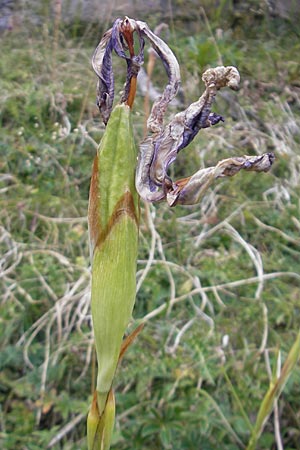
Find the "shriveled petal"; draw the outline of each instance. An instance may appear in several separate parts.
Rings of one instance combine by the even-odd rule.
[[[147,124],[148,130],[155,133],[163,131],[163,121],[166,110],[169,104],[175,96],[177,94],[181,79],[180,74],[180,70],[178,62],[174,54],[165,42],[152,32],[145,22],[137,21],[137,24],[142,35],[146,37],[162,61],[166,70],[168,77],[168,83],[162,95],[153,105]]]
[[[163,129],[158,131],[153,135],[145,139],[140,146],[139,158],[136,176],[136,186],[141,197],[148,201],[161,201],[166,197],[173,183],[168,174],[169,166],[176,160],[178,152],[187,146],[194,138],[201,129],[216,125],[219,121],[224,121],[223,117],[210,111],[218,90],[227,86],[233,89],[237,89],[240,78],[238,70],[233,66],[225,67],[221,66],[216,68],[207,70],[203,75],[203,79],[206,89],[197,101],[188,106],[186,110],[175,115],[169,124]],[[150,117],[150,131],[152,131],[152,124],[159,124],[161,120],[161,98],[153,108]],[[165,101],[169,95],[163,94],[163,108],[166,109]],[[173,62],[171,59],[170,63],[173,67]],[[176,67],[172,69],[176,72]],[[168,93],[168,85],[166,89]]]
[[[127,66],[127,73],[124,91],[121,100],[122,104],[127,101],[130,89],[132,77],[136,77],[144,60],[144,41],[136,22],[126,16],[124,20],[119,18],[115,20],[112,28],[105,33],[94,53],[92,60],[92,65],[94,70],[98,77],[97,92],[97,104],[99,108],[103,122],[107,124],[112,110],[114,98],[114,77],[112,63],[112,52],[114,51],[120,57],[126,60]],[[128,53],[128,47],[126,43],[126,38],[124,38],[126,32],[132,35],[135,30],[137,34],[139,42],[139,51],[137,55]]]
[[[177,181],[174,185],[174,189],[169,191],[167,195],[167,201],[170,206],[174,206],[178,204],[190,205],[198,203],[203,195],[215,180],[221,177],[230,177],[236,175],[241,170],[260,172],[265,172],[269,171],[275,159],[274,153],[267,153],[259,156],[251,156],[233,157],[220,161],[216,166],[202,169],[189,178]]]
[[[112,34],[112,29],[109,29],[104,35],[94,53],[92,59],[92,65],[94,70],[98,77],[97,92],[97,103],[104,123],[106,124],[110,116],[112,108],[114,96],[114,78],[112,68],[112,42],[111,38]]]
[[[239,85],[240,80],[240,76],[238,70],[233,66],[219,66],[219,67],[206,70],[203,75],[202,78],[207,88],[213,84],[216,88],[218,90],[223,87],[227,86],[233,90],[237,90]]]

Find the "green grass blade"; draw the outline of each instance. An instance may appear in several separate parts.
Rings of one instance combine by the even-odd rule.
[[[269,388],[261,404],[249,443],[246,450],[254,450],[266,422],[273,410],[274,402],[279,396],[282,391],[298,360],[300,355],[300,332],[298,335],[289,353],[282,369],[279,377],[275,381],[271,381]]]

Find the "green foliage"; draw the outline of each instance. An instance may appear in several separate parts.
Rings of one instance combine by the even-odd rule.
[[[207,166],[231,155],[275,151],[276,161],[270,174],[241,174],[230,180],[220,180],[198,206],[169,209],[165,205],[141,206],[141,230],[137,280],[140,285],[133,317],[138,320],[148,317],[145,328],[124,358],[116,380],[117,423],[113,449],[217,449],[232,450],[247,445],[262,401],[267,392],[280,348],[283,364],[296,338],[300,323],[299,291],[300,279],[299,233],[300,229],[299,94],[299,44],[292,29],[284,22],[251,18],[243,22],[244,14],[226,21],[220,8],[209,20],[215,40],[199,17],[200,34],[176,30],[176,49],[183,71],[183,89],[188,101],[196,99],[202,88],[200,77],[205,67],[217,65],[220,54],[224,64],[237,65],[243,75],[239,93],[224,92],[213,109],[227,118],[225,124],[201,132],[189,148],[182,151],[173,170],[181,177],[188,176],[200,166]],[[95,105],[95,79],[90,68],[90,58],[94,47],[90,34],[87,41],[77,39],[82,25],[75,30],[75,41],[60,31],[57,46],[45,27],[34,35],[21,29],[2,36],[1,78],[0,209],[1,300],[0,309],[0,447],[8,450],[45,448],[75,450],[86,448],[85,414],[88,410],[96,371],[89,308],[90,286],[88,237],[86,220],[89,182],[93,157],[103,131]],[[284,448],[300,449],[299,419],[300,373],[299,364],[294,370],[278,402],[278,423]],[[259,441],[259,449],[275,448],[274,418],[272,414]],[[134,114],[135,134],[141,137],[143,124],[143,103],[138,99]],[[153,74],[158,88],[160,78]]]

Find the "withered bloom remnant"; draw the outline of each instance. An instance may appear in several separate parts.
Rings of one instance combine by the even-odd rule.
[[[201,76],[206,88],[199,100],[188,106],[186,110],[175,115],[168,125],[163,127],[161,116],[158,112],[162,108],[164,112],[166,108],[164,96],[153,106],[148,122],[148,129],[151,133],[140,145],[139,158],[136,175],[136,187],[139,194],[144,200],[152,202],[166,200],[171,207],[177,204],[190,205],[198,203],[205,192],[215,179],[226,176],[232,176],[243,169],[248,171],[267,172],[271,167],[275,158],[273,152],[257,156],[244,156],[228,158],[219,162],[216,166],[200,170],[191,176],[174,182],[168,174],[168,167],[176,160],[178,152],[187,146],[194,138],[201,129],[216,125],[219,121],[224,121],[223,117],[211,111],[212,105],[218,90],[226,86],[234,90],[238,89],[240,78],[238,70],[231,66],[225,67],[221,66],[213,69],[209,69]],[[168,97],[168,103],[174,98]]]
[[[140,329],[135,330],[123,343],[124,334],[130,320],[135,300],[139,217],[139,197],[150,202],[166,200],[170,206],[196,204],[216,178],[234,175],[241,170],[263,172],[269,171],[274,159],[273,152],[257,156],[239,156],[222,160],[214,167],[199,170],[191,176],[174,182],[168,174],[169,165],[176,161],[178,152],[187,146],[202,128],[213,126],[225,119],[210,110],[218,90],[225,87],[237,90],[240,78],[236,67],[219,67],[207,70],[203,75],[205,90],[198,100],[179,113],[165,127],[164,120],[167,107],[177,93],[180,83],[180,71],[176,57],[166,43],[152,32],[146,23],[126,17],[115,21],[112,28],[105,33],[93,55],[92,64],[98,77],[97,94],[97,105],[106,128],[94,161],[89,200],[89,230],[92,264],[92,286],[91,305],[98,365],[97,386],[88,418],[88,450],[109,450],[114,425],[115,403],[112,385],[118,362]],[[137,75],[144,60],[145,39],[149,42],[161,60],[167,72],[168,82],[161,96],[154,102],[147,124],[149,135],[141,144],[137,155],[131,121],[131,108],[135,99]],[[114,107],[114,77],[112,59],[113,52],[127,63],[127,75],[121,102]]]

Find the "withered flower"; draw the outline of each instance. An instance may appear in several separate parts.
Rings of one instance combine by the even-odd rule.
[[[132,106],[136,85],[135,81],[144,59],[144,51],[145,39],[149,41],[163,63],[168,76],[168,82],[161,97],[154,102],[147,124],[149,135],[140,145],[136,176],[136,188],[139,194],[144,200],[152,202],[166,200],[171,207],[177,204],[193,204],[198,203],[204,193],[217,177],[232,176],[243,169],[248,171],[265,172],[270,169],[275,158],[273,153],[269,153],[258,156],[242,156],[229,158],[221,161],[215,166],[200,170],[191,176],[174,182],[168,174],[169,166],[176,160],[178,152],[187,146],[202,128],[213,126],[225,119],[210,110],[218,90],[227,87],[237,91],[240,79],[238,70],[232,66],[209,69],[202,76],[205,86],[205,91],[197,101],[188,106],[186,110],[175,115],[168,125],[164,126],[163,122],[167,107],[177,93],[180,83],[180,71],[176,57],[164,41],[154,34],[144,22],[134,20],[127,17],[123,20],[117,19],[112,28],[105,33],[93,56],[93,68],[98,76],[97,103],[105,125],[110,117],[114,98],[114,80],[112,62],[112,51],[127,61],[127,76],[121,103],[126,103]],[[139,46],[138,55],[134,54],[133,32],[137,35]]]

